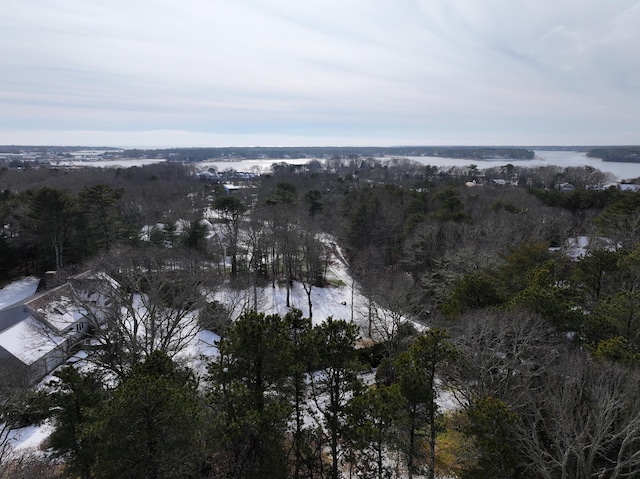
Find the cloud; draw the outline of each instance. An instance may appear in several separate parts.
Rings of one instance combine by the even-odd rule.
[[[403,2],[388,0],[246,0],[231,2],[208,0],[146,0],[101,2],[97,0],[12,0],[5,3],[0,21],[0,47],[4,51],[0,93],[0,139],[31,131],[34,144],[43,131],[113,132],[113,139],[125,132],[173,131],[177,142],[189,137],[176,132],[191,132],[199,138],[261,139],[272,134],[279,138],[349,138],[363,142],[404,140],[424,143],[435,137],[463,141],[468,138],[523,139],[552,138],[561,143],[562,130],[581,143],[638,142],[640,62],[635,52],[640,39],[640,3],[633,1],[566,0],[562,2],[514,2],[507,0],[414,0]]]

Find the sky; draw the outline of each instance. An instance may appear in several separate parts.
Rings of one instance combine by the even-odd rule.
[[[480,145],[640,145],[640,0],[70,0],[0,0],[0,145],[74,145],[128,147]]]

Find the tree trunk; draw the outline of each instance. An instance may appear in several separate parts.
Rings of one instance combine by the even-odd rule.
[[[307,295],[309,312],[308,315],[309,319],[312,319],[312,285],[313,284],[309,283],[308,284],[303,281],[302,284],[304,290]]]

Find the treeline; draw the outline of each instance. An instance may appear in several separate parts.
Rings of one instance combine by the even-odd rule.
[[[134,149],[123,151],[124,157],[137,158],[143,157],[164,158],[175,161],[202,161],[210,159],[230,159],[237,158],[256,159],[263,158],[276,159],[289,157],[296,158],[365,157],[388,156],[438,156],[448,158],[473,159],[477,160],[498,158],[519,160],[534,159],[534,152],[530,149],[507,147],[451,147],[400,146],[396,147],[228,147],[206,148],[184,148],[145,150]]]
[[[629,162],[636,163],[640,162],[640,147],[633,147],[614,147],[595,149],[588,151],[587,156],[600,158],[604,161],[613,162]]]
[[[13,278],[80,264],[118,244],[134,244],[138,242],[142,225],[158,223],[170,210],[178,217],[188,220],[193,214],[194,202],[201,201],[207,191],[193,176],[192,171],[179,164],[158,166],[154,165],[125,169],[109,169],[62,170],[45,167],[22,170],[0,170],[0,222],[3,227],[0,233],[0,282],[5,282]]]
[[[0,145],[0,153],[7,153],[16,154],[25,152],[30,153],[51,153],[62,154],[67,152],[76,151],[92,150],[93,151],[111,151],[118,150],[118,148],[108,147],[105,146],[101,147],[75,146],[52,146],[40,145],[36,146],[30,145]]]

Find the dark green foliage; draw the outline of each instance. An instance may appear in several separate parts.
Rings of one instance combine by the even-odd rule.
[[[630,357],[620,342],[603,347],[597,361],[592,361],[584,351],[567,346],[565,337],[553,332],[534,315],[522,310],[467,316],[463,334],[456,341],[461,357],[457,364],[463,389],[458,391],[467,398],[469,420],[463,429],[473,437],[478,453],[476,465],[468,469],[469,477],[564,477],[588,478],[593,477],[632,477],[638,465],[637,448],[640,426],[635,409],[639,400],[637,371],[613,364],[610,360],[614,355]]]
[[[210,365],[211,383],[208,399],[216,415],[214,426],[216,436],[224,439],[214,451],[212,461],[221,464],[220,473],[242,478],[265,477],[311,477],[323,470],[322,448],[327,445],[331,452],[332,464],[329,469],[331,475],[337,477],[339,467],[340,443],[346,438],[347,404],[350,398],[362,388],[356,374],[361,368],[356,359],[357,327],[346,322],[330,319],[313,329],[309,318],[303,318],[300,310],[292,310],[283,317],[253,312],[244,315],[229,329],[228,334],[220,343],[220,358]],[[325,432],[307,424],[309,401],[314,401]],[[308,397],[306,373],[313,370],[310,395]]]
[[[291,354],[289,363],[293,397],[292,399],[293,411],[292,443],[293,459],[289,461],[294,463],[291,468],[295,479],[305,476],[305,470],[309,475],[314,469],[314,463],[309,464],[308,459],[313,457],[317,449],[310,441],[310,437],[314,437],[317,432],[314,428],[306,425],[306,421],[308,410],[308,383],[306,374],[310,371],[312,359],[314,355],[313,344],[313,326],[310,318],[304,318],[300,310],[294,309],[286,314],[284,318],[288,332]]]
[[[604,161],[629,162],[640,163],[640,148],[636,147],[611,147],[609,148],[603,148],[590,150],[587,154],[587,156],[600,158]]]
[[[437,219],[445,221],[454,221],[458,222],[467,220],[468,218],[464,211],[464,205],[461,199],[460,194],[452,185],[440,190],[436,193],[436,197],[440,202],[440,207],[437,212],[433,213],[432,216]]]
[[[187,247],[201,252],[205,252],[207,247],[206,238],[208,231],[206,227],[202,222],[201,219],[195,218],[188,222],[188,224],[183,232],[182,239],[183,244]]]
[[[234,221],[246,213],[247,209],[246,205],[242,201],[242,200],[234,196],[228,195],[224,195],[216,199],[213,204],[212,207],[220,213],[222,217],[231,221]]]
[[[164,353],[154,352],[142,362],[135,365],[130,374],[113,392],[108,402],[99,410],[94,410],[95,421],[87,433],[95,445],[95,464],[93,469],[95,478],[178,479],[196,476],[204,461],[203,425],[204,413],[197,391],[197,384],[191,372],[180,368]]]
[[[379,385],[369,388],[363,393],[354,397],[347,405],[347,427],[346,438],[350,454],[348,460],[351,464],[351,469],[354,473],[381,479],[391,476],[393,469],[392,463],[387,459],[399,448],[400,442],[398,425],[402,418],[405,399],[402,395],[398,383],[389,386]]]
[[[8,278],[20,265],[20,253],[16,248],[4,235],[0,235],[0,279]]]
[[[393,185],[386,185],[382,187],[363,187],[352,190],[345,196],[342,204],[341,213],[347,220],[344,233],[345,242],[351,256],[358,261],[369,250],[375,250],[381,264],[396,264],[400,257],[402,243],[406,234],[414,228],[419,217],[424,214],[425,200],[423,194],[412,192]]]
[[[292,389],[291,370],[293,352],[287,322],[278,315],[267,315],[253,311],[242,315],[233,325],[219,344],[220,355],[218,360],[209,365],[211,384],[209,399],[216,413],[215,430],[221,441],[215,455],[216,460],[226,457],[225,466],[227,473],[237,478],[285,477],[286,463],[284,444],[287,421],[292,412],[290,401]]]
[[[579,329],[581,323],[582,313],[576,309],[575,297],[571,289],[563,286],[567,273],[562,262],[551,260],[537,267],[527,274],[528,284],[510,298],[509,307],[518,309],[522,307],[539,314],[547,320],[556,328],[561,331],[575,331]]]
[[[625,338],[619,336],[599,341],[595,347],[593,348],[587,346],[596,361],[609,361],[636,368],[640,365],[640,353],[632,349]]]
[[[323,203],[321,201],[322,196],[319,190],[311,190],[306,193],[304,197],[308,204],[308,210],[309,216],[313,217],[317,214],[322,211],[323,207]]]
[[[64,266],[72,253],[73,223],[78,215],[75,200],[67,191],[46,187],[32,193],[26,222],[26,226],[30,232],[35,244],[40,250],[41,270],[51,269],[56,270]]]
[[[402,432],[404,439],[402,447],[410,477],[419,471],[419,464],[426,464],[429,479],[434,479],[435,469],[436,439],[439,432],[439,407],[436,400],[438,395],[436,378],[446,364],[457,357],[458,352],[449,339],[449,335],[445,330],[433,328],[426,331],[415,340],[409,350],[397,356],[394,362],[399,388],[405,400],[406,422]]]
[[[297,188],[293,185],[289,183],[284,182],[280,182],[276,187],[275,191],[266,199],[266,205],[287,204],[292,205],[297,203]]]
[[[636,192],[620,192],[617,201],[609,204],[597,217],[595,221],[602,235],[610,239],[614,244],[619,243],[623,248],[632,249],[637,245],[640,240],[640,193]]]
[[[93,186],[88,186],[78,193],[79,205],[84,221],[83,228],[86,232],[85,240],[88,247],[88,252],[95,252],[101,250],[109,250],[122,237],[122,224],[118,213],[119,203],[124,193],[124,189],[114,189],[104,184],[98,184]]]
[[[585,168],[530,171],[509,164],[486,176],[551,187],[565,180],[577,186],[573,192],[526,190],[512,186],[461,188],[465,178],[483,179],[477,166],[441,170],[400,161],[387,162],[353,156],[328,160],[326,171],[317,161],[308,175],[303,165],[278,165],[270,176],[255,180],[255,199],[218,195],[211,205],[219,214],[236,286],[251,280],[257,309],[258,275],[291,283],[302,280],[311,300],[311,287],[323,287],[324,251],[311,224],[334,236],[361,290],[379,307],[377,319],[390,309],[383,296],[399,291],[394,309],[399,318],[384,343],[358,348],[359,330],[351,324],[331,319],[315,327],[295,309],[284,317],[250,312],[231,325],[228,305],[212,302],[200,309],[199,324],[221,334],[220,357],[211,366],[206,399],[188,372],[144,348],[139,336],[122,349],[126,324],[112,324],[104,343],[119,375],[110,393],[89,376],[68,377],[56,397],[54,446],[73,477],[154,477],[315,478],[359,473],[373,477],[385,476],[400,450],[411,472],[434,474],[436,442],[445,422],[436,400],[452,375],[457,377],[455,393],[466,409],[456,417],[474,460],[463,472],[465,478],[560,477],[565,466],[565,477],[615,477],[610,465],[622,461],[617,477],[632,476],[638,465],[630,451],[638,451],[638,399],[633,387],[639,360],[640,221],[638,195],[612,189],[600,191],[584,189],[597,177]],[[4,227],[0,240],[0,271],[32,271],[32,259],[40,270],[77,264],[98,251],[131,256],[128,265],[111,269],[124,288],[110,296],[110,321],[121,318],[121,306],[132,308],[131,296],[147,292],[149,309],[162,316],[167,307],[196,309],[203,299],[197,295],[207,278],[185,283],[181,273],[208,265],[192,249],[209,252],[201,222],[193,220],[178,239],[176,219],[198,218],[217,187],[201,182],[191,191],[189,168],[170,165],[135,168],[77,179],[76,172],[29,171],[29,182],[0,198],[0,218]],[[592,236],[588,256],[572,260],[548,250],[579,234]],[[170,224],[150,234],[158,248],[123,250],[119,243],[137,241],[142,225]],[[436,328],[444,313],[451,319],[446,326],[467,330],[470,336],[460,343],[466,357],[460,360],[445,331]],[[149,258],[148,251],[172,252],[188,246],[190,256],[155,262]],[[419,316],[431,328],[406,351],[416,334],[407,318]],[[377,367],[376,386],[366,389],[358,378],[358,372]],[[39,419],[38,408],[16,410],[14,417],[25,423]],[[563,349],[573,347],[590,352],[571,362]],[[589,460],[583,451],[596,451],[593,466],[585,474],[579,468]],[[131,269],[144,272],[139,282],[123,273]],[[183,321],[171,321],[170,329],[182,332]],[[310,424],[309,410],[315,411],[317,423]],[[396,360],[384,360],[384,354],[399,354]],[[411,191],[409,187],[428,186],[429,190]]]
[[[7,189],[0,192],[0,226],[3,226],[0,230],[0,285],[3,279],[9,277],[12,271],[20,265],[20,255],[19,248],[12,239],[14,233],[12,225],[18,214],[19,202],[18,195]]]
[[[323,424],[326,431],[330,458],[331,458],[330,477],[336,479],[340,477],[339,463],[343,451],[340,445],[348,432],[347,419],[347,405],[350,398],[362,389],[362,385],[356,374],[361,368],[357,361],[355,346],[359,333],[356,325],[342,320],[335,320],[330,317],[314,329],[313,349],[317,353],[316,364],[317,372],[312,375],[312,390],[314,399],[319,409]],[[320,404],[320,398],[324,398],[324,404]]]
[[[222,221],[226,228],[228,253],[231,258],[231,274],[234,279],[238,275],[238,246],[240,226],[240,221],[247,211],[247,207],[240,199],[233,196],[223,196],[218,198],[214,202],[213,207],[218,213]]]
[[[199,313],[198,316],[198,323],[201,328],[206,329],[215,333],[222,337],[226,336],[226,332],[232,323],[230,313],[227,308],[223,303],[214,300],[206,303]]]
[[[379,235],[379,230],[383,227],[384,221],[380,218],[381,212],[381,200],[377,197],[376,190],[368,189],[354,190],[345,201],[345,211],[347,207],[349,210],[344,212],[349,216],[350,222],[347,238],[348,244],[357,250],[366,248],[370,242],[375,241]]]
[[[50,404],[50,413],[54,423],[54,429],[49,438],[49,442],[56,456],[64,458],[64,468],[66,476],[72,478],[91,479],[99,438],[89,432],[96,419],[94,411],[100,411],[107,398],[107,392],[102,384],[101,378],[94,373],[82,373],[73,367],[67,366],[54,374],[55,379],[47,384],[51,391],[48,396]]]
[[[466,435],[472,437],[476,451],[476,457],[473,465],[463,472],[464,479],[482,479],[490,477],[497,479],[514,479],[522,477],[523,458],[518,454],[516,428],[518,416],[501,400],[491,396],[485,396],[473,402],[465,412],[465,420],[462,427],[462,432]]]
[[[160,247],[165,245],[167,241],[167,235],[166,231],[158,227],[152,227],[149,231],[149,241],[152,245]]]
[[[298,147],[277,146],[273,147],[233,147],[153,149],[149,150],[141,149],[124,150],[125,157],[134,158],[146,157],[157,158],[170,158],[174,161],[194,162],[208,160],[212,158],[241,158],[258,159],[263,158],[280,159],[288,156],[294,158],[331,156],[338,158],[342,156],[347,156],[355,158],[373,156],[393,155],[408,156],[436,156],[465,159],[475,158],[482,159],[499,157],[517,159],[534,159],[534,151],[525,148],[472,146],[458,147],[410,146],[378,147],[351,147],[347,146],[325,147]],[[291,166],[284,163],[282,165]]]
[[[624,193],[614,188],[599,190],[577,189],[571,192],[565,192],[554,189],[548,189],[534,188],[527,191],[548,206],[560,207],[568,210],[575,214],[583,210],[602,210],[608,206],[620,200],[624,195]]]
[[[494,211],[499,212],[503,210],[510,213],[517,214],[524,213],[526,210],[508,201],[502,200],[495,200],[491,205],[491,207]]]
[[[365,347],[358,348],[358,360],[364,365],[366,365],[371,368],[378,368],[383,359],[387,356],[387,350],[382,342],[377,342],[372,344]]]
[[[540,265],[554,257],[554,254],[549,251],[549,244],[542,242],[527,241],[512,247],[506,253],[500,254],[505,263],[500,269],[499,274],[503,282],[506,286],[508,292],[513,292],[521,289],[529,282],[528,275]]]
[[[504,299],[500,291],[500,286],[496,277],[487,273],[478,272],[465,275],[455,286],[451,294],[450,299],[441,306],[442,312],[449,316],[454,316],[460,314],[465,311],[495,306],[503,304]]]
[[[602,298],[614,291],[617,287],[616,274],[619,268],[618,261],[621,256],[620,251],[611,251],[603,249],[591,250],[582,258],[577,261],[571,271],[571,280],[575,287],[576,292],[582,295],[582,300],[589,311],[592,311]]]
[[[605,339],[612,339],[615,337],[622,337],[633,351],[640,353],[640,291],[623,291],[607,297],[600,302],[594,311],[591,320],[592,327],[596,328],[594,336]]]

